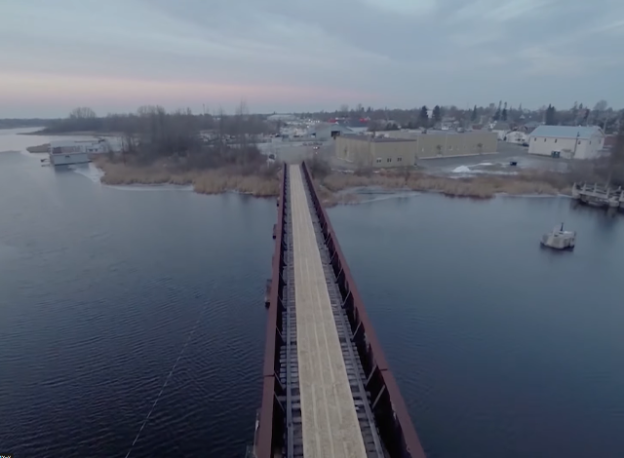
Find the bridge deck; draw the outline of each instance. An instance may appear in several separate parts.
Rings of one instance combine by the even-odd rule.
[[[326,212],[321,203],[306,163],[299,166],[285,166],[282,172],[277,221],[273,235],[276,241],[273,257],[263,372],[262,404],[258,416],[253,447],[247,452],[255,458],[426,458],[394,378],[388,366]]]
[[[326,280],[308,203],[300,167],[290,165],[290,190],[293,230],[297,345],[303,438],[304,457],[363,458],[367,456],[354,403],[328,290]]]

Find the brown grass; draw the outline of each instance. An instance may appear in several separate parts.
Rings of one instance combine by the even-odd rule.
[[[316,179],[321,199],[326,206],[358,203],[362,197],[354,193],[338,192],[354,188],[375,186],[388,190],[408,190],[424,192],[438,192],[448,196],[486,199],[502,193],[513,195],[545,195],[570,194],[570,176],[555,173],[532,171],[523,171],[515,175],[482,175],[466,178],[456,178],[429,175],[415,170],[400,170],[381,173],[355,174],[332,172]],[[149,165],[130,165],[119,162],[112,162],[108,157],[98,156],[93,160],[104,172],[102,183],[115,185],[124,184],[162,184],[193,185],[195,192],[206,194],[218,194],[230,191],[245,193],[260,197],[268,197],[277,196],[279,192],[279,175],[276,169],[263,169],[253,172],[240,168],[226,168],[199,170],[185,170],[163,163],[157,163]]]
[[[389,190],[406,190],[439,192],[448,196],[478,198],[491,198],[497,194],[504,193],[515,195],[537,194],[548,195],[554,195],[562,193],[569,193],[570,185],[566,177],[553,173],[523,172],[516,175],[484,175],[466,178],[456,178],[428,175],[420,172],[402,173],[388,173],[382,174],[363,175],[340,173],[333,173],[319,180],[320,184],[330,192],[335,192],[351,188],[374,186]]]
[[[195,192],[206,194],[217,194],[232,191],[240,192],[260,197],[266,197],[277,196],[279,191],[279,182],[277,174],[265,169],[254,174],[244,173],[232,168],[197,170],[184,170],[161,163],[157,163],[149,165],[130,165],[119,162],[111,162],[107,157],[98,156],[93,159],[98,167],[104,171],[104,175],[101,180],[104,184],[119,185],[145,184],[150,185],[162,184],[193,185]]]

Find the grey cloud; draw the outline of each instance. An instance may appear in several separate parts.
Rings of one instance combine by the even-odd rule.
[[[613,104],[624,104],[624,94],[617,90],[617,78],[624,66],[619,47],[624,32],[624,11],[621,0],[595,0],[591,4],[566,0],[377,0],[303,1],[281,0],[113,0],[89,3],[72,0],[59,0],[55,2],[6,0],[0,20],[0,54],[6,57],[0,71],[69,74],[126,78],[243,84],[263,84],[310,87],[342,93],[359,100],[336,100],[335,105],[360,101],[388,105],[414,106],[424,103],[475,104],[506,98],[529,105],[548,103],[567,103],[576,99],[607,98]],[[62,28],[38,27],[56,19]],[[37,16],[38,9],[44,9],[46,18]]]

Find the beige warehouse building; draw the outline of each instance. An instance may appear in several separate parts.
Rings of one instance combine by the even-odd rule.
[[[335,145],[337,158],[358,166],[386,167],[398,167],[414,165],[417,159],[473,155],[497,152],[497,134],[490,132],[478,132],[456,133],[452,132],[416,133],[405,131],[386,132],[381,136],[372,137],[361,135],[345,135],[337,137]]]

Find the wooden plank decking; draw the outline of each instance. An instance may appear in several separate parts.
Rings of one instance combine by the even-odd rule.
[[[330,301],[318,246],[306,197],[301,169],[298,165],[291,165],[289,170],[292,217],[293,223],[297,350],[303,433],[303,449],[305,458],[366,458],[366,452],[355,408]]]

